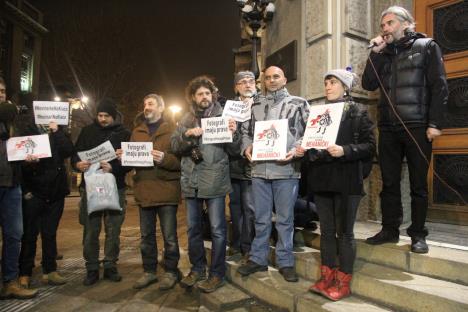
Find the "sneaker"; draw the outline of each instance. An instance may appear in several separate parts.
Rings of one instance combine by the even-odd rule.
[[[5,282],[0,292],[0,298],[5,299],[29,299],[33,298],[38,295],[38,290],[36,289],[27,289],[20,287],[20,286],[17,280],[12,280],[14,281]]]
[[[295,270],[293,267],[284,267],[279,269],[279,272],[283,277],[286,281],[291,282],[298,282],[299,279]]]
[[[137,280],[133,286],[134,289],[142,289],[158,281],[158,279],[155,273],[151,272],[145,272],[142,277],[141,277]]]
[[[197,288],[203,292],[208,293],[214,292],[217,289],[221,287],[225,284],[224,278],[221,278],[217,276],[210,276],[209,278],[205,280],[200,282],[197,284]]]
[[[185,288],[194,286],[196,283],[207,278],[205,272],[199,273],[200,272],[191,271],[189,274],[180,281],[181,287]]]
[[[411,244],[411,251],[415,253],[418,253],[423,254],[428,253],[428,251],[429,249],[427,244],[425,238],[411,238],[412,243]]]
[[[103,279],[106,279],[115,282],[120,282],[122,279],[122,277],[118,272],[117,268],[113,267],[112,268],[108,268],[104,269]]]
[[[387,230],[382,229],[382,230],[375,235],[366,239],[366,243],[372,245],[378,245],[386,243],[398,243],[399,239],[399,237],[398,233],[394,234]]]
[[[175,285],[180,279],[180,272],[174,272],[166,271],[163,275],[159,284],[159,289],[162,290],[167,290],[172,289]]]
[[[62,276],[56,271],[43,275],[42,280],[43,283],[46,284],[54,286],[63,285],[67,283],[67,279]]]
[[[266,271],[268,270],[268,266],[264,265],[260,265],[250,260],[248,260],[247,263],[244,264],[238,267],[237,272],[241,274],[243,276],[247,276],[253,273],[262,271]]]
[[[21,288],[28,289],[30,286],[30,276],[19,276],[18,281],[18,283]]]
[[[99,271],[97,270],[90,270],[92,271],[87,271],[87,274],[84,280],[83,281],[83,285],[88,286],[95,284],[99,279]]]

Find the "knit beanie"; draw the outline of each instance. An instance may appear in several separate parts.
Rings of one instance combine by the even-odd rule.
[[[325,73],[324,77],[324,81],[328,76],[333,76],[340,80],[348,90],[351,90],[357,83],[358,78],[356,74],[344,69],[334,69]]]
[[[241,71],[236,74],[235,75],[234,80],[234,84],[236,84],[241,80],[245,78],[250,78],[255,80],[255,78],[254,74],[250,71]]]
[[[116,103],[112,100],[107,98],[105,98],[98,104],[97,109],[97,113],[103,113],[101,112],[107,113],[115,119],[116,119],[117,113]]]

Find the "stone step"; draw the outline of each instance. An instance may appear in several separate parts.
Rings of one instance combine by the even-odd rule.
[[[203,307],[209,311],[229,311],[244,307],[253,301],[252,297],[247,294],[231,284],[227,284],[222,287],[211,293],[204,293],[200,292],[200,303]]]
[[[386,244],[375,246],[366,244],[363,240],[370,235],[363,230],[359,231],[359,226],[355,233],[357,240],[357,258],[366,262],[378,264],[390,267],[415,274],[428,276],[443,280],[454,282],[459,284],[468,285],[468,248],[461,246],[457,246],[437,243],[429,241],[429,254],[418,254],[410,252],[410,238],[401,235],[399,244]],[[319,232],[300,231],[295,233],[295,241],[296,245],[303,245],[317,249],[320,249],[320,237]]]
[[[276,269],[269,267],[268,272],[259,272],[246,277],[241,277],[236,271],[238,264],[228,261],[227,264],[227,278],[233,283],[262,301],[282,309],[293,312],[328,311],[338,311],[342,312],[347,311],[355,312],[366,311],[391,311],[373,304],[367,303],[353,296],[342,300],[338,302],[333,302],[318,295],[307,292],[311,282],[302,278],[296,283],[292,283],[286,282]]]
[[[468,286],[408,272],[403,271],[399,269],[391,268],[381,265],[367,262],[360,260],[356,260],[351,288],[353,293],[366,299],[395,309],[409,311],[468,311]],[[318,250],[303,247],[301,252],[295,252],[296,268],[298,275],[308,280],[314,280],[319,277],[320,255]]]

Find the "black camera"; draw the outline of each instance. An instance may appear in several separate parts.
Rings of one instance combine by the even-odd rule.
[[[196,146],[191,149],[191,158],[195,164],[198,164],[202,162],[203,160],[203,156],[198,146]]]

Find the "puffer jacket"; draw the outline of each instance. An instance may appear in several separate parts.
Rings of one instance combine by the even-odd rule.
[[[132,132],[131,141],[136,142],[153,142],[153,149],[163,152],[164,156],[163,160],[160,164],[154,163],[154,167],[135,167],[136,174],[133,176],[134,184],[133,189],[136,202],[143,208],[165,205],[177,205],[180,201],[180,159],[171,151],[170,140],[171,136],[175,130],[175,124],[164,120],[154,134],[150,135],[143,113],[139,113],[135,119],[135,127]]]
[[[239,154],[240,142],[240,136],[237,130],[233,135],[233,142],[220,144],[201,144],[201,138],[186,137],[185,133],[188,129],[200,126],[199,121],[195,114],[195,109],[192,107],[190,112],[184,115],[171,139],[171,145],[172,149],[176,154],[181,156],[181,184],[183,196],[187,198],[192,198],[196,196],[199,198],[213,198],[225,196],[232,191],[230,180],[229,167],[229,155],[234,155]],[[222,107],[216,102],[207,117],[218,117],[222,115]],[[190,155],[193,148],[198,148],[204,159],[197,164],[193,160]]]
[[[242,140],[241,153],[243,156],[245,151],[253,142],[254,126],[256,121],[284,119],[288,119],[287,147],[287,151],[293,150],[296,146],[301,144],[307,121],[309,114],[309,104],[305,99],[295,96],[290,96],[286,88],[273,92],[268,92],[266,96],[260,95],[254,102],[252,106],[252,116],[250,120],[243,123],[241,128]],[[252,177],[268,179],[281,179],[300,178],[300,160],[294,159],[286,163],[273,160],[267,161],[256,161],[252,163]]]

